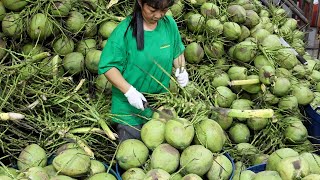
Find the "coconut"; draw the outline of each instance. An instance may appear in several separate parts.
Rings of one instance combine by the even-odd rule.
[[[294,29],[292,33],[293,39],[299,39],[303,40],[305,35],[305,33],[297,29],[295,29],[295,31]]]
[[[102,173],[106,171],[106,169],[103,163],[97,160],[90,160],[91,165],[90,166],[90,174],[91,176],[95,174]]]
[[[183,178],[181,174],[179,173],[175,173],[170,176],[170,180],[181,180]]]
[[[228,70],[230,66],[228,60],[225,58],[224,57],[217,59],[215,62],[215,68],[218,69],[225,71],[226,71]],[[229,77],[228,78],[229,80]]]
[[[246,20],[246,11],[242,6],[238,5],[232,5],[228,7],[227,11],[229,14],[231,18],[231,21],[238,23],[240,23],[240,24],[245,22]]]
[[[14,38],[19,38],[21,35],[23,31],[22,17],[21,18],[20,14],[13,13],[11,12],[6,14],[2,21],[2,30],[5,35]]]
[[[72,7],[71,2],[70,0],[54,0],[50,7],[50,14],[55,17],[55,16],[58,17],[64,17],[68,15]]]
[[[213,155],[211,151],[200,145],[191,145],[184,150],[181,155],[180,161],[180,165],[182,169],[182,173],[187,174],[191,174],[189,173],[200,175],[198,176],[203,176],[211,168],[213,161]]]
[[[248,27],[248,28],[252,28],[258,24],[259,24],[260,20],[260,18],[256,12],[252,10],[246,10],[246,19],[244,23],[244,25]]]
[[[311,79],[312,82],[320,82],[320,71],[314,70],[312,70],[312,72],[309,78],[307,79]]]
[[[173,107],[167,106],[160,106],[157,110],[162,113],[159,114],[158,112],[154,112],[152,116],[153,119],[159,120],[164,122],[168,122],[167,121],[172,119],[173,118],[178,118],[177,113]]]
[[[225,54],[223,42],[217,41],[214,42],[209,44],[204,45],[204,50],[205,52],[209,57],[217,59],[222,57]]]
[[[220,86],[216,88],[216,95],[215,97],[219,107],[229,108],[234,100],[237,98],[236,94],[235,94],[227,87],[224,86]]]
[[[269,121],[268,119],[264,118],[250,118],[247,120],[247,124],[250,129],[255,130],[260,130],[264,129],[267,125]]]
[[[104,39],[105,39],[109,38],[114,29],[117,27],[118,23],[117,23],[113,21],[107,21],[103,22],[102,25],[101,23],[98,31],[99,33],[103,38]]]
[[[277,52],[276,57],[277,63],[281,66],[279,67],[285,68],[289,70],[290,70],[299,63],[298,62],[298,61],[295,55],[290,49],[279,49]]]
[[[152,150],[164,142],[165,138],[165,129],[166,125],[165,122],[158,120],[151,120],[146,123],[143,126],[141,130],[141,136],[142,140],[148,148]]]
[[[293,30],[297,29],[297,20],[292,18],[287,18],[283,25],[281,26],[284,27],[284,26],[290,28],[293,32]]]
[[[6,13],[5,5],[4,7],[2,0],[0,3],[0,21],[2,21],[7,12]]]
[[[246,26],[242,25],[241,26],[241,34],[239,38],[238,39],[239,42],[242,42],[243,41],[250,36],[250,31]]]
[[[253,94],[255,94],[261,91],[261,84],[259,83],[255,84],[243,85],[240,87],[247,92]],[[257,75],[249,75],[247,78],[247,80],[252,79],[259,79],[259,76]]]
[[[228,117],[227,115],[220,113],[213,112],[210,118],[211,119],[215,120],[220,126],[223,130],[227,130],[231,125],[233,121],[233,118],[232,117]]]
[[[258,29],[258,30],[252,33],[251,36],[257,39],[258,42],[262,42],[269,34],[270,36],[270,32],[264,29]]]
[[[238,60],[242,62],[249,62],[256,56],[257,50],[257,44],[253,42],[249,41],[244,41],[239,43],[235,46],[235,48],[233,53],[233,57]]]
[[[233,22],[227,22],[223,23],[223,35],[226,39],[231,40],[235,40],[239,38],[240,38],[241,34],[241,28],[237,23]]]
[[[52,164],[47,166],[46,166],[43,168],[50,177],[55,176],[58,174],[53,165]]]
[[[74,41],[72,39],[65,36],[61,36],[60,38],[54,40],[53,43],[52,47],[55,52],[60,55],[66,55],[73,52],[74,50]]]
[[[262,23],[264,25],[270,23],[271,21],[269,17],[266,17],[260,16],[260,23]]]
[[[254,165],[258,165],[264,163],[266,163],[269,157],[269,155],[265,154],[259,154],[257,155],[256,155],[252,161],[253,166]]]
[[[310,174],[301,179],[302,180],[319,180],[320,179],[320,175],[318,174]]]
[[[232,164],[228,158],[224,155],[220,155],[222,154],[218,155],[213,158],[213,162],[211,167],[207,173],[207,175],[206,173],[208,179],[211,180],[229,179],[233,171],[233,168]]]
[[[290,110],[297,109],[298,107],[298,101],[296,97],[291,95],[286,96],[282,97],[279,101],[278,106],[281,110]]]
[[[228,73],[228,77],[229,75],[230,80],[243,80],[247,79],[247,69],[246,67],[236,66],[231,66],[233,67],[229,68]]]
[[[185,175],[181,180],[201,180],[203,179],[199,176],[195,174],[187,174],[189,175]]]
[[[22,53],[25,55],[33,56],[38,54],[42,52],[43,52],[43,47],[40,45],[38,44],[29,43],[25,44],[22,48]]]
[[[201,45],[195,42],[191,42],[193,43],[188,44],[184,52],[184,54],[185,58],[188,63],[197,64],[195,63],[200,63],[204,56],[204,51],[202,47],[200,46]]]
[[[16,169],[11,167],[1,166],[0,169],[0,175],[4,175],[12,177],[17,177],[19,175],[20,171]]]
[[[58,155],[54,158],[52,163],[54,167],[59,173],[72,177],[77,177],[85,174],[89,172],[91,163],[90,160],[90,156],[87,155],[86,152],[79,148],[76,148],[72,149],[68,149],[63,151]]]
[[[200,14],[196,13],[191,15],[188,17],[186,24],[187,22],[187,28],[192,32],[201,32],[204,24],[205,24],[205,18]]]
[[[67,54],[63,59],[63,66],[66,71],[70,74],[79,74],[84,68],[84,58],[82,54],[78,52],[74,52]]]
[[[310,170],[308,162],[303,158],[299,156],[295,156],[291,157],[288,157],[281,159],[279,163],[276,166],[276,170],[280,175],[282,179],[298,179],[302,178],[306,176],[310,173]]]
[[[19,11],[23,9],[28,3],[28,1],[24,0],[2,0],[3,5],[8,9],[14,11]]]
[[[291,73],[293,73],[295,77],[299,78],[303,78],[307,73],[306,69],[305,69],[304,65],[299,64],[295,66],[292,71],[294,71]]]
[[[100,50],[93,49],[89,51],[88,52],[85,57],[85,65],[88,70],[92,73],[98,73],[98,67],[100,59],[100,58],[102,51]]]
[[[192,124],[187,119],[181,118],[176,118],[178,119],[173,119],[168,121],[165,126],[165,139],[169,144],[178,149],[182,150],[189,146],[191,143],[193,139],[194,135],[194,128]]]
[[[97,34],[98,30],[97,24],[93,21],[90,21],[90,20],[86,22],[84,32],[84,36],[87,37],[93,37]]]
[[[63,175],[60,175],[52,177],[51,176],[50,180],[74,180],[76,179]]]
[[[46,15],[41,13],[36,13],[38,14],[33,15],[29,24],[29,26],[27,30],[28,34],[32,40],[38,40],[36,39],[43,40],[44,40],[52,34],[53,30],[53,25],[49,20]]]
[[[279,174],[278,172],[274,171],[263,171],[258,173],[254,176],[253,180],[271,180],[269,179],[276,180],[282,180],[282,179]]]
[[[214,75],[214,77],[212,81],[212,86],[215,87],[224,86],[228,86],[230,81],[228,74],[221,70],[215,70]]]
[[[263,97],[263,101],[271,105],[277,104],[279,102],[279,98],[274,95],[268,90],[266,90],[266,92],[262,94],[258,93],[257,95],[261,95],[257,98],[260,98],[261,96]]]
[[[232,180],[245,180],[250,179],[250,180],[254,179],[254,178],[256,174],[250,170],[245,170],[243,171],[238,171],[238,173],[237,173],[233,176]]]
[[[273,64],[272,66],[273,61],[271,64],[270,60],[269,60],[263,55],[258,55],[253,59],[254,65],[257,69],[259,69],[263,66],[271,66],[272,68]]]
[[[30,167],[32,168],[28,169],[27,173],[26,171],[25,174],[26,178],[33,180],[49,180],[49,176],[46,172],[42,167]]]
[[[106,90],[106,92],[110,92],[112,87],[112,84],[109,82],[104,74],[100,74],[100,76],[99,74],[95,81],[95,87],[96,87],[98,91],[102,92]]]
[[[153,169],[149,171],[146,174],[146,175],[143,180],[169,180],[170,176],[171,175],[167,172],[161,169]]]
[[[211,34],[213,35],[217,35],[217,36],[223,33],[223,24],[217,19],[208,19],[206,22],[205,27],[206,31]]]
[[[201,15],[207,18],[213,18],[218,17],[220,13],[219,8],[218,6],[213,3],[207,2],[203,4],[202,4],[200,8]]]
[[[145,173],[142,169],[138,168],[131,168],[129,169],[122,174],[121,177],[124,180],[133,180],[131,179],[139,180],[143,180],[146,174]]]
[[[296,120],[289,122],[288,128],[287,126],[285,129],[285,130],[284,134],[286,139],[290,142],[296,144],[302,143],[307,140],[308,134],[308,132],[306,128],[300,120]]]
[[[279,77],[288,78],[286,79],[292,78],[292,73],[288,70],[284,68],[277,68],[276,71],[276,76]]]
[[[106,173],[99,173],[97,174],[96,174],[88,178],[90,179],[87,180],[103,180],[101,179],[106,180],[117,180],[112,174]]]
[[[170,7],[171,12],[173,17],[178,17],[182,14],[184,7],[184,2],[183,4],[181,0],[176,0],[174,4]]]
[[[121,143],[116,154],[116,158],[121,168],[127,170],[131,168],[138,167],[145,163],[148,157],[149,150],[148,149],[144,144],[144,143],[138,140],[134,139],[128,139],[121,142]]]
[[[266,50],[277,50],[281,48],[282,47],[279,37],[277,35],[271,34],[272,35],[267,35],[269,36],[265,37],[261,44]]]
[[[85,56],[88,52],[89,51],[93,49],[97,49],[96,48],[97,43],[95,39],[86,39],[84,40],[80,40],[77,44],[76,51],[79,52],[80,52]]]
[[[275,73],[275,69],[271,66],[262,66],[259,70],[259,79],[262,83],[266,85],[270,85],[272,82],[274,78]]]
[[[247,99],[237,99],[233,101],[231,107],[229,108],[234,109],[244,110],[248,110],[252,109],[253,103],[253,102]],[[242,121],[246,120],[246,118],[238,118],[238,120]]]
[[[283,159],[287,157],[290,157],[299,156],[299,154],[297,152],[290,148],[282,148],[275,151],[269,156],[266,167],[266,170],[272,170],[270,171],[276,170],[278,163]]]
[[[85,25],[85,19],[83,15],[79,12],[77,11],[71,11],[69,14],[69,16],[66,21],[66,26],[69,31],[73,33],[77,33],[81,31]]]
[[[207,117],[202,117],[200,122],[195,124],[195,131],[196,137],[200,144],[202,145],[213,152],[220,152],[222,149],[225,143],[224,132],[223,130],[218,123],[211,119],[205,118]],[[212,139],[215,139],[215,141],[212,141]]]
[[[250,135],[250,131],[246,124],[239,123],[235,123],[229,130],[229,136],[231,140],[235,143],[245,143],[249,142]]]
[[[313,93],[308,87],[300,85],[294,85],[292,89],[292,95],[294,95],[297,99],[298,100],[298,104],[302,105],[306,105],[310,103],[314,99],[314,95]]]
[[[43,148],[36,144],[30,144],[32,145],[28,145],[25,149],[23,149],[18,158],[18,160],[17,165],[19,170],[23,171],[29,168],[39,166],[39,167],[43,167],[45,166],[47,162],[47,158],[46,153]]]
[[[152,169],[156,169],[158,168],[164,170],[169,173],[173,173],[178,168],[179,164],[180,155],[179,151],[170,145],[168,144],[162,144],[153,150],[151,157],[151,167]]]
[[[307,161],[310,168],[310,173],[313,174],[320,174],[320,157],[316,154],[314,153],[304,152],[300,154],[300,157],[304,158]]]
[[[271,90],[274,95],[281,97],[287,95],[289,92],[291,87],[291,83],[290,82],[287,78],[279,77],[280,78],[276,78],[272,86],[271,85]]]
[[[265,10],[266,9],[261,9],[259,13],[259,16],[262,17],[270,17],[270,15],[269,11]]]

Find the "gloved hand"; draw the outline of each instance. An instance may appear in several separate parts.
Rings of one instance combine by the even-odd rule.
[[[175,74],[175,75],[177,79],[177,81],[181,87],[184,87],[188,84],[189,80],[188,74],[186,70],[184,69],[185,68],[181,69],[181,73],[180,70],[180,68],[177,68]]]
[[[129,103],[134,107],[138,109],[144,110],[143,101],[147,102],[147,101],[143,95],[132,86],[130,86],[129,90],[124,94],[127,98]]]

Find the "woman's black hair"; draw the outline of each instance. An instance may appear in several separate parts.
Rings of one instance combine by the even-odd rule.
[[[146,4],[154,8],[155,9],[164,9],[170,7],[174,4],[174,0],[140,0],[141,5],[141,7],[139,3],[138,0],[136,0],[135,3],[132,15],[132,18],[128,28],[132,28],[133,30],[132,34],[136,39],[138,51],[144,49],[144,33],[143,22],[142,9],[141,9],[144,4]]]

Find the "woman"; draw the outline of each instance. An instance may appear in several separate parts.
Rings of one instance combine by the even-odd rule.
[[[152,110],[143,106],[146,100],[142,93],[150,93],[154,94],[159,93],[166,92],[166,88],[169,87],[170,77],[167,75],[172,73],[172,65],[177,69],[175,75],[179,84],[183,87],[187,85],[188,81],[188,74],[184,68],[185,62],[183,52],[185,48],[183,44],[176,24],[173,18],[165,15],[168,10],[173,4],[175,0],[137,0],[132,15],[129,16],[118,25],[109,37],[106,45],[102,52],[99,65],[99,74],[104,74],[112,84],[112,104],[111,111],[114,116],[112,120],[117,123],[117,133],[120,141],[127,139],[140,139],[140,130],[145,121],[145,119],[152,116]]]

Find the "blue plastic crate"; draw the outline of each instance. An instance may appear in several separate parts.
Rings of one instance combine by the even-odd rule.
[[[261,163],[263,164],[260,164],[253,166],[247,168],[247,170],[250,170],[254,172],[254,173],[258,173],[266,170],[266,163]]]
[[[310,141],[315,144],[320,144],[320,115],[317,111],[320,107],[318,107],[314,110],[310,105],[308,105],[304,107],[306,113],[309,118],[309,121],[306,122],[305,125],[308,131],[308,135],[313,137],[315,138],[310,138]]]

